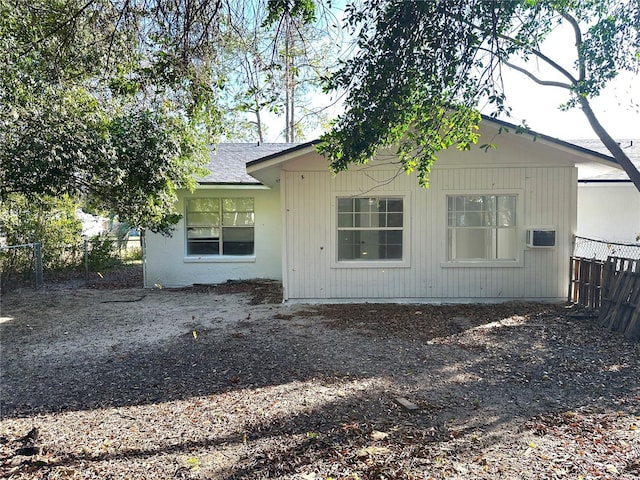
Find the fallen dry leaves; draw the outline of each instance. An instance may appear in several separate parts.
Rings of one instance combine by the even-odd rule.
[[[416,479],[636,479],[640,474],[640,346],[600,330],[591,320],[573,317],[575,310],[564,306],[527,303],[446,306],[366,304],[295,308],[276,304],[280,285],[245,283],[141,294],[140,290],[56,290],[45,295],[16,291],[3,302],[3,310],[16,318],[2,325],[2,378],[0,436],[0,477],[15,479],[61,478],[204,479],[274,478],[315,480]],[[127,304],[102,303],[116,298],[141,299]],[[105,336],[103,343],[89,343],[96,334]],[[416,410],[406,409],[397,399],[406,399]],[[70,350],[70,336],[81,342]]]

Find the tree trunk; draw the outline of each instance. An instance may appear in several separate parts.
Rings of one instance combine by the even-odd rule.
[[[256,128],[258,136],[258,140],[260,144],[264,143],[263,132],[260,110],[257,108],[255,112],[256,116]]]
[[[287,17],[285,28],[285,37],[284,80],[283,84],[285,91],[285,141],[292,144],[295,140],[294,123],[294,110],[295,104],[294,100],[295,90],[295,78],[293,66],[294,45],[293,36],[293,28],[292,24],[294,21],[292,17]]]
[[[640,193],[640,173],[637,168],[620,147],[617,142],[613,139],[599,122],[591,108],[590,104],[586,98],[580,98],[580,105],[595,133],[627,174]]]

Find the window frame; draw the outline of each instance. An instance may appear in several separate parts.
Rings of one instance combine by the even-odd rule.
[[[523,267],[523,233],[524,206],[523,208],[524,198],[523,191],[519,189],[510,189],[508,190],[479,190],[451,191],[445,192],[444,199],[444,217],[443,221],[444,227],[443,244],[444,260],[441,264],[442,267]],[[449,197],[463,197],[492,196],[496,197],[513,196],[516,202],[515,209],[515,225],[511,227],[487,226],[450,227],[449,222]],[[502,229],[514,230],[515,234],[514,249],[515,255],[515,259],[491,259],[487,258],[467,259],[449,259],[450,239],[450,230],[460,228],[495,231]]]
[[[256,205],[255,196],[245,196],[234,195],[230,196],[203,196],[184,198],[184,222],[185,228],[184,237],[185,241],[184,252],[184,259],[185,263],[203,262],[255,262],[256,248],[256,223],[255,219],[256,211]],[[193,227],[189,225],[189,202],[199,200],[218,201],[218,212],[200,212],[203,213],[212,213],[219,216],[219,225],[203,226],[205,228],[219,228],[218,245],[218,251],[223,253],[189,253],[189,245],[191,241],[189,237],[190,228],[198,228],[198,226]],[[238,253],[228,254],[224,253],[224,229],[248,229],[253,229],[253,253],[239,254]],[[239,213],[252,213],[252,225],[230,226],[224,226],[224,214],[230,212],[225,212],[224,203],[225,200],[229,201],[248,200],[252,200],[252,211],[243,211]]]
[[[410,236],[410,197],[409,192],[399,192],[393,191],[380,194],[364,194],[361,192],[340,192],[335,194],[332,205],[332,215],[331,232],[333,249],[332,268],[410,268],[410,244],[409,240]],[[377,259],[371,260],[365,259],[339,260],[339,232],[346,230],[402,230],[402,258],[385,260]],[[402,227],[384,227],[384,229],[360,227],[339,227],[339,213],[338,208],[339,200],[344,198],[355,199],[398,199],[402,201]]]

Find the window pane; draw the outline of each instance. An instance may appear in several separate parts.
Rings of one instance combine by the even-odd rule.
[[[389,213],[387,217],[387,225],[385,226],[392,227],[402,227],[403,225],[403,214],[401,213]]]
[[[229,198],[223,200],[223,208],[224,212],[253,212],[254,208],[254,203],[253,198]]]
[[[462,195],[447,197],[448,221],[449,228],[448,237],[448,258],[452,260],[460,259],[475,260],[479,259],[488,260],[516,260],[518,248],[517,234],[516,209],[517,195]]]
[[[349,198],[338,198],[338,212],[341,213],[349,213],[354,211],[353,206],[353,199]]]
[[[187,230],[188,239],[209,239],[218,238],[220,234],[219,228],[207,227],[189,227]]]
[[[220,217],[219,213],[199,212],[192,212],[188,214],[187,220],[188,226],[210,225],[214,226],[218,226],[220,223]]]
[[[191,199],[187,200],[187,212],[219,212],[220,206],[220,199],[216,198],[201,198],[197,199]]]
[[[338,260],[353,260],[356,256],[354,248],[355,248],[354,239],[354,231],[338,231]]]
[[[186,204],[187,212],[187,254],[202,255],[217,255],[221,254],[234,255],[249,255],[254,253],[254,198],[208,198],[188,199]],[[221,224],[235,228],[220,228]]]
[[[401,260],[402,258],[402,245],[387,245],[386,248],[386,255],[385,259],[389,260],[393,260],[396,259]]]
[[[353,227],[353,214],[351,213],[339,213],[338,218],[338,227]]]
[[[224,255],[252,255],[254,252],[254,228],[223,228],[222,231],[223,244],[222,249]]]
[[[450,239],[450,259],[489,259],[487,250],[490,245],[487,245],[487,232],[491,231],[487,229],[472,229],[459,228],[450,230],[452,236]]]
[[[398,212],[402,213],[403,211],[403,199],[390,198],[388,199],[387,200],[387,211],[390,212]]]
[[[495,212],[496,208],[496,196],[483,196],[482,199],[482,210],[486,212]]]
[[[463,197],[464,201],[464,207],[465,211],[482,211],[482,197],[476,196],[471,197]]]
[[[498,196],[498,210],[504,210],[509,211],[515,213],[516,196]]]
[[[517,229],[513,228],[502,228],[498,229],[492,228],[457,228],[453,229],[449,229],[448,238],[448,252],[450,260],[516,260],[517,256]]]
[[[404,218],[402,198],[385,197],[381,198],[369,197],[371,198],[337,198],[338,229],[337,235],[338,260],[373,260],[402,259],[402,243],[403,233],[402,229]]]
[[[369,210],[369,203],[368,199],[356,198],[357,199],[353,199],[353,204],[355,213],[356,212],[368,212]]]
[[[517,229],[513,228],[496,229],[496,259],[503,260],[516,260],[517,256]]]
[[[250,226],[254,224],[254,214],[250,212],[249,213],[241,212],[236,213],[223,213],[223,226]]]
[[[402,245],[402,231],[400,230],[394,230],[390,231],[387,231],[386,234],[386,243],[391,244]]]
[[[216,239],[215,241],[187,241],[187,255],[219,255],[219,243]]]
[[[483,224],[483,217],[481,212],[468,211],[468,212],[461,214],[460,219],[460,226],[469,226],[467,227],[482,226]]]
[[[498,226],[516,226],[516,196],[502,196],[498,198]]]
[[[338,260],[377,260],[402,259],[402,230],[353,230],[351,231],[340,231],[338,237]]]
[[[378,248],[380,244],[379,239],[379,231],[375,230],[363,230],[354,232],[354,237],[358,239],[360,248],[359,254],[359,258],[367,260],[375,260],[379,259]]]
[[[354,221],[355,219],[354,226],[357,227],[368,227],[372,226],[371,223],[371,215],[368,213],[356,213],[354,216]]]

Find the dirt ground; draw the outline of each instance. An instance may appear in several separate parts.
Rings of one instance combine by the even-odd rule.
[[[0,478],[20,479],[171,479],[238,479],[242,478],[325,479],[637,479],[640,474],[640,346],[600,329],[589,313],[560,305],[521,303],[446,306],[377,304],[302,306],[281,305],[278,283],[245,283],[174,290],[121,289],[106,281],[85,289],[69,283],[3,293],[1,307]]]

